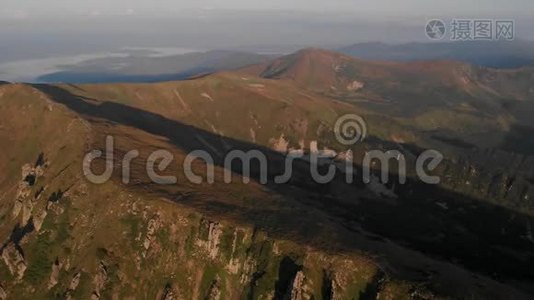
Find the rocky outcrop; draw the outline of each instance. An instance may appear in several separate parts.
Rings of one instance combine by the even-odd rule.
[[[102,291],[108,279],[108,273],[106,265],[101,260],[96,276],[95,274],[93,282],[94,286],[94,290],[91,296],[91,300],[96,300],[100,299],[101,295],[101,291]]]
[[[21,222],[22,226],[26,226],[27,225],[29,220],[31,219],[34,206],[34,203],[32,199],[29,199],[27,198],[23,200],[22,213],[22,220]]]
[[[173,288],[171,284],[168,283],[165,287],[165,289],[164,289],[160,299],[163,300],[177,300],[179,299],[178,294],[178,292]]]
[[[4,287],[0,285],[0,300],[4,300],[7,299],[7,294],[4,288],[2,288]]]
[[[146,257],[149,251],[156,251],[157,241],[155,237],[155,235],[161,224],[159,217],[159,215],[156,215],[148,221],[147,230],[145,237],[143,241],[143,247],[145,250],[142,255]]]
[[[52,271],[49,279],[48,288],[49,290],[55,286],[57,285],[59,277],[60,269],[61,271],[62,266],[59,261],[59,258],[56,258],[56,259],[52,266]]]
[[[73,299],[72,295],[73,291],[74,293],[78,287],[79,286],[82,274],[82,272],[80,271],[75,274],[71,280],[67,290],[65,293],[65,299],[69,300]]]
[[[354,81],[347,85],[347,90],[353,92],[357,91],[363,88],[364,86],[365,85],[361,82],[358,81]]]
[[[33,224],[36,232],[39,232],[46,217],[48,213],[45,209],[41,213],[36,215],[33,219]]]
[[[76,290],[80,282],[81,277],[82,273],[81,272],[77,272],[73,277],[69,285],[69,290],[74,291]]]
[[[226,270],[231,274],[235,275],[239,273],[240,267],[241,266],[240,261],[238,257],[236,257],[236,253],[237,239],[237,230],[234,230],[233,232],[232,247],[231,251],[230,258],[227,265],[226,266]]]
[[[304,283],[305,277],[303,271],[298,271],[293,281],[291,293],[291,300],[301,300],[308,299],[308,295],[305,294],[304,287]]]
[[[206,300],[218,300],[221,298],[220,279],[218,276],[213,282],[209,289],[208,296],[207,294]]]
[[[272,145],[273,150],[281,153],[285,153],[288,151],[289,141],[286,140],[284,134],[283,134],[278,138],[274,138],[270,141]]]
[[[197,246],[204,249],[208,253],[208,257],[212,259],[216,258],[219,252],[220,239],[222,235],[223,231],[222,232],[222,227],[219,223],[208,221],[207,224],[207,240],[199,239],[196,242]],[[206,226],[204,221],[204,225],[200,226]]]
[[[27,268],[27,266],[22,252],[20,248],[13,242],[9,242],[1,251],[2,257],[11,274],[18,279],[22,279]]]
[[[486,150],[477,150],[461,155],[454,159],[443,163],[445,167],[441,169],[440,173],[442,180],[442,185],[468,196],[475,198],[494,201],[508,207],[523,210],[534,210],[534,157],[495,149],[490,149]]]
[[[37,197],[30,197],[32,191],[32,187],[36,184],[38,180],[44,173],[44,169],[47,165],[44,158],[44,154],[40,154],[34,166],[30,164],[25,164],[21,169],[21,180],[18,185],[16,197],[12,212],[13,217],[16,218],[22,212],[21,226],[23,227],[27,225],[32,216],[34,206],[43,189],[35,195]]]

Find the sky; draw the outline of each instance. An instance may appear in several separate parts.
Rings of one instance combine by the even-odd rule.
[[[91,55],[116,51],[129,47],[173,47],[204,50],[223,49],[233,49],[260,52],[286,52],[305,47],[317,47],[332,48],[362,42],[375,42],[402,43],[416,41],[428,42],[424,29],[428,20],[435,18],[447,19],[456,18],[499,18],[516,20],[517,38],[534,40],[534,0],[374,0],[370,1],[358,0],[0,0],[0,64],[8,62],[65,56]]]
[[[385,15],[396,16],[439,14],[458,14],[463,15],[486,14],[526,15],[534,13],[534,0],[447,0],[438,1],[418,0],[375,0],[371,1],[355,0],[216,0],[89,0],[2,0],[2,7],[0,11],[0,17],[18,19],[41,17],[45,18],[60,17],[70,14],[94,16],[95,15],[135,15],[158,16],[195,10],[252,10],[263,11],[270,10],[320,12],[336,12],[351,13],[363,15]]]

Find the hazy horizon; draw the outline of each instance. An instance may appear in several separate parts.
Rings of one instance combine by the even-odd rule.
[[[455,18],[494,18],[516,20],[517,39],[534,40],[534,33],[529,29],[534,27],[534,2],[527,0],[499,1],[495,0],[430,2],[421,0],[398,1],[394,0],[382,0],[370,2],[359,0],[335,0],[326,2],[317,0],[271,1],[253,1],[233,0],[221,2],[212,0],[196,1],[191,0],[181,1],[160,0],[156,2],[119,0],[74,1],[52,0],[38,2],[30,0],[4,0],[0,12],[0,40],[1,62],[34,58],[84,54],[91,54],[97,51],[114,51],[126,47],[177,47],[203,49],[235,49],[244,48],[256,50],[267,47],[334,46],[373,41],[396,43],[419,41],[428,41],[424,33],[424,26],[428,20],[436,18],[447,20]]]
[[[117,0],[75,1],[54,0],[43,2],[27,0],[5,0],[0,11],[0,69],[0,74],[17,69],[16,73],[25,73],[30,66],[59,62],[55,65],[70,64],[79,57],[98,57],[133,47],[156,48],[180,48],[206,51],[223,49],[265,53],[286,53],[307,47],[335,48],[362,42],[381,42],[395,44],[413,42],[430,42],[423,31],[428,20],[437,18],[449,21],[454,18],[484,18],[511,19],[516,21],[516,40],[534,40],[534,33],[529,29],[534,27],[534,2],[525,0],[501,1],[462,1],[430,2],[419,0],[402,1],[384,0],[371,2],[342,0],[328,1],[272,1],[268,2],[235,0],[222,2],[216,1],[176,1],[162,0],[157,2]],[[15,62],[22,62],[21,67],[13,66]]]
[[[252,11],[289,11],[312,12],[337,12],[359,14],[367,16],[408,16],[434,14],[468,14],[473,16],[493,14],[503,14],[528,15],[534,8],[534,3],[529,0],[500,1],[496,0],[453,0],[438,2],[432,2],[421,0],[409,0],[400,2],[396,0],[379,0],[371,2],[360,0],[332,0],[327,2],[318,0],[301,0],[285,1],[281,0],[267,1],[260,1],[228,0],[223,2],[214,0],[183,0],[178,2],[170,0],[160,0],[156,2],[136,0],[97,0],[89,1],[73,0],[69,1],[59,0],[51,0],[38,2],[30,0],[4,0],[3,7],[3,13],[0,13],[0,18],[29,19],[39,17],[63,18],[67,15],[86,15],[91,16],[100,15],[159,16],[184,12],[197,11],[231,10]]]

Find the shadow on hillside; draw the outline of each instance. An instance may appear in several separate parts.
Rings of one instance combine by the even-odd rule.
[[[80,72],[64,71],[47,74],[38,77],[36,81],[41,83],[52,82],[60,82],[73,84],[84,83],[149,83],[169,81],[185,80],[202,74],[206,74],[215,71],[214,69],[204,68],[197,68],[178,73],[150,75],[133,75],[114,73]]]
[[[346,201],[356,193],[365,191],[363,184],[350,186],[346,195],[339,195],[340,179],[326,185],[315,184],[310,177],[300,176],[289,184],[283,185],[268,184],[267,187],[276,193],[288,196],[303,204],[320,210],[331,220],[351,233],[332,232],[332,244],[314,244],[313,239],[320,228],[312,227],[304,231],[302,220],[306,219],[306,213],[301,211],[267,209],[261,206],[234,214],[239,221],[253,225],[275,237],[286,238],[329,251],[361,250],[379,255],[394,269],[402,271],[406,279],[425,280],[434,276],[425,266],[428,261],[417,264],[412,260],[404,260],[388,240],[438,259],[460,265],[498,280],[518,280],[534,283],[534,246],[527,238],[527,226],[534,225],[534,219],[526,214],[466,197],[457,193],[410,179],[406,185],[397,185],[395,191],[399,197],[394,203],[372,199],[361,199],[357,202]],[[212,153],[217,166],[224,167],[224,159],[205,146],[205,142],[224,150],[224,144],[231,145],[233,149],[262,151],[276,166],[283,162],[284,157],[269,148],[217,135],[164,117],[160,115],[112,102],[94,104],[94,100],[78,96],[56,86],[48,85],[32,85],[37,89],[45,93],[52,99],[85,117],[133,127],[165,138],[185,152],[202,149]],[[223,214],[240,208],[231,204],[208,200],[201,205],[195,204],[196,199],[181,200],[181,202],[194,207],[200,207],[208,213]],[[257,181],[259,174],[256,170],[251,177]],[[241,166],[234,166],[233,171],[239,174]],[[270,181],[277,171],[273,171],[269,177]],[[308,172],[304,167],[297,172]],[[318,220],[307,220],[311,224]],[[294,196],[298,189],[298,197]]]
[[[527,126],[516,124],[510,128],[510,130],[506,136],[501,147],[504,150],[510,151],[527,155],[534,155],[534,139],[532,138],[534,135],[534,128]]]

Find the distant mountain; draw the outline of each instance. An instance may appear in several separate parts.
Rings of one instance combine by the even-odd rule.
[[[300,87],[325,97],[350,103],[382,115],[386,118],[399,118],[411,126],[424,131],[432,131],[432,135],[447,135],[447,140],[454,139],[476,144],[480,147],[494,147],[498,144],[502,144],[503,135],[507,135],[509,129],[513,124],[534,128],[534,123],[530,117],[534,111],[534,68],[527,68],[505,70],[482,67],[455,61],[424,61],[402,62],[366,61],[339,53],[318,49],[306,49],[296,53],[278,58],[268,63],[243,69],[247,73],[254,74],[267,79],[286,80]],[[516,142],[506,144],[506,148],[522,152],[534,151],[534,146]],[[526,132],[522,132],[521,137],[527,138]]]
[[[38,77],[37,82],[92,83],[133,82],[155,82],[177,80],[182,80],[197,74],[236,69],[242,67],[267,61],[273,57],[271,56],[245,52],[218,50],[204,52],[195,52],[178,55],[170,56],[131,55],[124,57],[110,57],[93,59],[74,65],[61,66],[62,71],[46,74]]]
[[[411,43],[394,45],[376,42],[355,44],[337,49],[340,52],[357,58],[372,60],[413,61],[418,60],[456,60],[489,67],[502,68],[515,68],[530,65],[534,65],[534,42],[518,40],[513,42],[503,41],[481,41],[461,42]]]
[[[327,96],[350,102],[403,104],[396,107],[387,108],[389,114],[395,112],[413,114],[430,107],[449,105],[456,103],[479,101],[478,109],[486,106],[497,105],[496,109],[501,107],[499,100],[509,100],[526,101],[534,97],[534,68],[528,67],[509,70],[504,70],[477,66],[463,62],[442,60],[403,62],[369,61],[351,57],[345,54],[319,49],[310,48],[275,59],[270,62],[243,69],[243,70],[267,79],[283,79],[290,80],[300,86]]]

